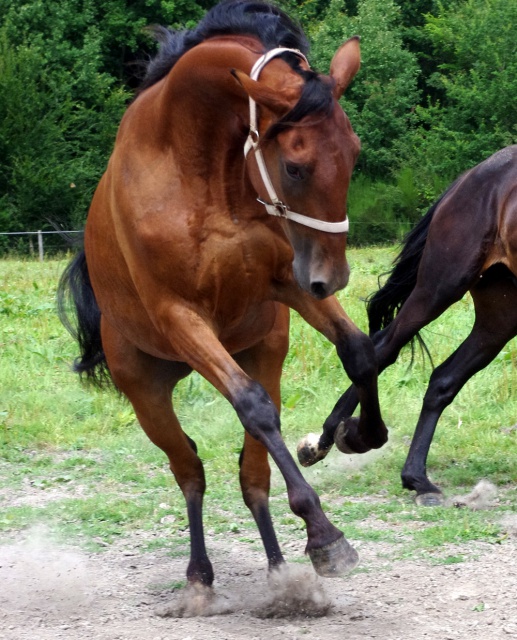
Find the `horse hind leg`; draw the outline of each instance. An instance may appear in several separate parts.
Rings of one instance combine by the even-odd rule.
[[[214,572],[205,547],[202,512],[203,500],[206,485],[203,466],[196,452],[195,444],[183,431],[173,410],[172,401],[172,391],[177,382],[191,372],[190,367],[181,363],[174,363],[158,359],[146,354],[127,341],[103,319],[102,326],[102,340],[110,372],[117,387],[127,396],[133,407],[140,424],[151,441],[167,455],[171,470],[185,498],[190,532],[190,559],[187,570],[187,578],[190,585],[211,587],[214,577]]]
[[[246,432],[244,443],[239,462],[240,470],[240,481],[243,498],[255,521],[261,537],[267,557],[269,569],[275,569],[285,562],[275,532],[269,508],[270,469],[267,451],[263,445],[252,437]]]
[[[402,471],[402,483],[405,488],[416,491],[416,503],[422,506],[432,506],[444,504],[444,497],[441,489],[432,483],[427,476],[426,463],[428,454],[439,418],[444,410],[454,399],[461,389],[470,378],[489,364],[509,340],[517,334],[517,289],[514,278],[504,266],[497,265],[485,273],[483,277],[471,291],[473,296],[475,308],[475,322],[470,334],[452,355],[433,372],[424,399],[422,409],[405,465]]]

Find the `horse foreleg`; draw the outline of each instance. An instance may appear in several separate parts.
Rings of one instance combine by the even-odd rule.
[[[171,470],[185,498],[189,523],[190,539],[190,559],[187,571],[187,578],[190,584],[200,584],[208,587],[212,585],[214,577],[213,569],[206,551],[203,528],[202,508],[205,489],[205,477],[202,463],[196,453],[195,443],[184,433],[173,410],[171,395],[176,383],[192,370],[182,363],[173,363],[155,358],[141,351],[126,340],[102,318],[102,339],[107,361],[113,380],[120,391],[126,395],[133,407],[140,424],[151,441],[167,455]]]
[[[358,561],[357,553],[344,538],[342,533],[329,521],[323,512],[317,494],[302,476],[280,435],[280,426],[278,412],[266,391],[258,382],[250,382],[234,400],[234,407],[241,421],[249,435],[265,447],[277,465],[285,480],[290,508],[293,513],[305,521],[307,530],[307,542],[306,551],[309,555],[317,573],[323,576],[332,577],[344,574],[354,568]]]
[[[309,434],[298,444],[298,456],[301,464],[309,466],[324,458],[334,443],[340,451],[348,454],[365,452],[383,445],[386,440],[386,435],[378,426],[378,422],[371,425],[365,413],[359,419],[351,417],[361,400],[359,388],[354,384],[342,395],[324,424],[321,436]],[[432,298],[424,280],[422,284],[417,285],[398,314],[388,327],[377,333],[372,337],[375,353],[374,359],[377,363],[378,374],[395,362],[402,348],[425,326],[440,315],[451,304],[465,292],[455,287],[446,287],[442,282],[442,293]],[[356,350],[361,349],[361,342],[352,342],[351,347]],[[349,372],[349,376],[354,383],[353,372]],[[347,360],[347,354],[345,349],[342,356]]]
[[[472,290],[476,316],[474,325],[470,334],[454,353],[433,372],[425,395],[421,412],[406,462],[402,471],[402,482],[404,487],[417,493],[416,504],[428,506],[444,504],[442,491],[427,478],[426,461],[439,418],[444,410],[453,400],[467,381],[476,373],[486,367],[495,357],[509,340],[517,334],[517,289],[508,271],[501,279],[488,272]]]
[[[333,444],[336,431],[340,426],[346,435],[346,447],[352,452],[362,452],[381,447],[387,440],[387,430],[382,419],[378,400],[377,381],[377,362],[373,344],[369,337],[359,330],[348,317],[334,296],[321,301],[305,298],[294,306],[306,321],[328,338],[335,345],[339,357],[347,374],[355,387],[341,397],[325,424],[322,437],[310,433],[298,446],[298,456],[301,463],[307,466],[325,457]],[[361,408],[359,418],[349,418],[359,402]]]
[[[429,304],[429,295],[425,288],[418,286],[412,293],[399,313],[388,327],[374,335],[372,339],[379,374],[395,362],[402,348],[410,342],[422,328],[441,314],[448,304],[449,297],[444,297],[437,300],[433,306]],[[383,433],[375,430],[375,423],[373,428],[368,415],[357,418],[350,417],[360,402],[363,406],[360,390],[353,377],[348,374],[354,385],[345,392],[324,425],[324,432],[332,436],[337,448],[341,451],[348,454],[367,452],[373,448],[379,448],[386,442],[387,436],[383,439]]]
[[[267,448],[245,432],[244,446],[240,458],[240,481],[244,502],[251,512],[257,525],[268,560],[269,568],[273,569],[283,563],[284,559],[277,540],[269,509],[270,471]],[[251,378],[261,383],[269,394],[279,412],[281,407],[280,386],[282,367],[289,345],[289,310],[285,307],[279,307],[274,327],[267,337],[257,345],[238,354],[235,358],[238,363]]]

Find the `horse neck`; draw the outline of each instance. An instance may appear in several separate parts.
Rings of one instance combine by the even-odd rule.
[[[159,136],[162,143],[171,146],[184,174],[205,175],[215,181],[230,177],[245,176],[243,148],[249,121],[247,96],[230,72],[233,67],[249,72],[258,55],[238,41],[222,38],[203,43],[181,57],[166,78],[159,98],[158,117],[160,132]],[[261,44],[253,39],[254,50],[260,52]]]

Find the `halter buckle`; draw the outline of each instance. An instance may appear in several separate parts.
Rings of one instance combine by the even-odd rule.
[[[288,208],[282,201],[278,200],[272,203],[272,204],[277,211],[278,212],[278,216],[286,219],[288,218],[287,211],[288,213]]]
[[[255,147],[258,143],[259,141],[259,133],[257,128],[253,126],[250,126],[249,133],[249,138],[251,138],[252,143]]]
[[[266,207],[266,209],[270,215],[287,219],[289,218],[288,214],[289,210],[287,206],[283,202],[279,200],[275,200],[272,202],[268,202],[263,200],[259,197],[257,197],[257,201]]]

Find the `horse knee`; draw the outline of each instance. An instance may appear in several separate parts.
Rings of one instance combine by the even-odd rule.
[[[233,405],[236,412],[247,432],[258,441],[262,441],[271,431],[280,431],[280,419],[278,411],[271,398],[264,388],[257,382],[251,381],[248,387],[244,389]]]
[[[377,360],[373,344],[370,338],[362,332],[357,332],[351,338],[337,345],[337,352],[344,366],[347,373],[354,384],[359,386],[363,386],[369,383],[377,374]]]

